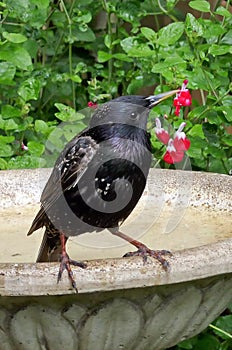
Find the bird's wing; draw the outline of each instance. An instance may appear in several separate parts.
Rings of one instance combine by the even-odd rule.
[[[98,148],[98,145],[92,137],[88,136],[77,136],[69,142],[61,153],[57,160],[55,165],[41,196],[41,208],[34,220],[28,233],[28,235],[46,224],[46,211],[54,205],[58,199],[62,196],[64,192],[68,190],[73,186],[75,186],[80,178],[87,169],[89,163],[94,156]]]
[[[77,183],[79,179],[87,169],[89,163],[92,159],[98,149],[98,145],[94,139],[89,136],[80,136],[75,138],[69,142],[61,153],[57,160],[52,173],[43,191],[41,198],[41,203],[44,205],[52,205],[60,196],[63,193],[69,189]],[[62,187],[58,185],[62,183]]]

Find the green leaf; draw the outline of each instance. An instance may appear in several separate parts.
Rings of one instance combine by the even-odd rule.
[[[138,45],[137,40],[136,41],[135,37],[127,37],[129,38],[124,38],[126,39],[121,40],[120,44],[124,51],[127,53],[135,46]]]
[[[132,57],[148,57],[153,56],[155,52],[152,50],[151,49],[148,45],[144,44],[139,44],[135,46],[134,46],[128,51],[128,55]]]
[[[221,140],[222,142],[230,146],[232,146],[232,139],[231,135],[229,136],[223,136]]]
[[[201,23],[203,27],[204,32],[203,35],[204,38],[208,39],[208,43],[209,41],[212,45],[213,42],[218,42],[218,37],[223,35],[226,31],[226,29],[222,27],[221,23],[213,23],[212,21],[208,20],[202,20]],[[212,41],[213,40],[215,41]]]
[[[191,119],[197,118],[202,114],[204,119],[205,115],[204,112],[207,111],[208,107],[206,106],[199,106],[195,108],[188,113],[188,119],[193,120]]]
[[[133,59],[129,57],[127,57],[129,56],[123,53],[116,53],[112,55],[114,56],[113,57],[121,61],[126,62],[133,62]]]
[[[203,34],[203,28],[201,24],[199,22],[191,13],[187,13],[185,23],[185,28],[186,34],[187,34],[189,38],[193,39],[196,37],[202,36]]]
[[[219,106],[221,107],[216,107],[217,112],[218,111],[221,111],[225,117],[228,122],[232,122],[232,107],[230,106]]]
[[[31,58],[29,54],[23,47],[18,45],[18,44],[9,43],[1,47],[0,54],[0,60],[2,60],[10,62],[20,69],[25,70],[30,70],[32,66],[32,63]]]
[[[191,157],[195,159],[202,159],[202,152],[201,148],[197,145],[198,146],[195,146],[195,142],[191,139],[190,138],[191,144],[191,145],[188,151],[187,150],[187,154],[190,158]]]
[[[46,135],[49,129],[49,128],[46,122],[42,120],[37,119],[35,122],[35,131],[37,132],[41,132],[41,133]]]
[[[209,49],[209,53],[213,55],[214,56],[223,55],[228,53],[232,53],[232,51],[231,46],[227,45],[220,45],[214,44],[212,45],[211,45]]]
[[[204,72],[201,67],[196,66],[191,72],[188,72],[188,78],[191,82],[191,87],[195,89],[199,89],[199,88],[207,91],[211,89],[210,88],[208,81],[212,84],[213,84],[213,79],[215,84],[216,81],[215,76],[214,76],[209,72],[205,70]],[[206,77],[207,75],[207,79]]]
[[[208,144],[206,148],[204,149],[204,153],[208,155],[210,155],[221,160],[222,159],[226,159],[226,157],[224,149],[218,147],[218,145]]]
[[[210,3],[211,2],[202,0],[198,1],[197,0],[195,1],[191,1],[189,2],[189,6],[194,9],[202,12],[209,12],[210,10]]]
[[[106,34],[104,38],[104,43],[107,48],[111,48],[112,43],[111,40],[111,36],[108,34]]]
[[[139,25],[139,20],[138,11],[140,6],[140,2],[127,0],[128,1],[118,2],[117,11],[117,15],[126,22],[128,22],[132,23],[135,27]],[[112,4],[114,3],[112,2],[111,2]]]
[[[23,81],[18,90],[18,95],[25,101],[33,100],[37,100],[39,96],[41,85],[41,84],[40,80],[36,79],[33,77],[31,77],[24,81]]]
[[[223,316],[219,317],[215,324],[216,326],[232,336],[232,315],[226,315],[228,316]],[[214,329],[214,333],[221,337],[223,339],[231,339],[224,333]]]
[[[230,30],[225,34],[221,40],[221,43],[224,44],[232,45],[232,29]]]
[[[205,114],[205,116],[210,124],[215,124],[219,126],[220,124],[221,126],[221,119],[216,110],[211,110]]]
[[[21,115],[21,111],[17,108],[10,105],[6,105],[8,104],[2,106],[2,115],[4,119],[7,119],[16,117],[20,117]]]
[[[9,145],[3,142],[0,142],[0,157],[11,157],[14,153],[12,148],[11,145]]]
[[[141,30],[141,32],[146,39],[152,42],[155,42],[157,38],[157,34],[153,29],[146,27],[142,27]]]
[[[0,62],[0,84],[7,85],[13,85],[15,84],[13,81],[16,71],[16,69],[14,65],[12,63],[8,62]]]
[[[86,126],[83,122],[79,121],[78,123],[73,124],[73,123],[65,125],[64,126],[62,129],[66,140],[69,141],[76,135],[83,130]]]
[[[4,126],[4,130],[17,130],[18,126],[18,125],[15,121],[15,120],[11,118],[12,119],[9,119],[5,120]]]
[[[214,13],[215,14],[223,16],[227,18],[232,17],[232,15],[225,7],[221,6],[219,6]]]
[[[40,6],[41,2],[40,1],[38,2],[37,0],[36,5],[36,6],[31,7],[28,12],[28,15],[26,19],[31,27],[35,27],[36,29],[40,29],[46,22],[48,14],[47,12],[47,8]],[[42,3],[43,5],[43,0]]]
[[[178,348],[182,349],[189,350],[193,349],[195,344],[197,343],[197,339],[195,336],[194,338],[188,339],[187,339],[183,341],[178,344]]]
[[[55,103],[56,108],[60,111],[54,114],[59,120],[72,122],[73,121],[78,121],[84,118],[84,115],[75,111],[74,109],[61,103]]]
[[[137,77],[130,82],[127,88],[127,92],[130,96],[130,94],[135,94],[142,86],[143,88],[144,81],[142,76],[139,76]]]
[[[27,52],[28,52],[31,57],[35,59],[37,55],[39,47],[39,43],[35,40],[31,39],[29,39],[23,44],[24,50],[25,48]]]
[[[46,144],[46,148],[50,149],[48,150],[56,151],[60,152],[64,147],[64,141],[62,140],[63,134],[63,130],[60,128],[62,127],[57,127],[50,133]]]
[[[26,41],[27,39],[24,35],[20,34],[14,33],[3,32],[2,34],[4,38],[13,43],[21,43]]]
[[[12,143],[15,139],[15,137],[13,136],[6,136],[0,135],[0,143],[3,143],[1,144],[6,143]]]
[[[205,137],[205,136],[202,129],[202,124],[197,124],[195,125],[194,125],[188,133],[188,135],[192,136],[193,137],[197,136],[202,139],[206,138]]]
[[[67,74],[67,77],[74,82],[78,83],[78,84],[82,82],[82,80],[80,76],[76,74]]]
[[[30,0],[32,4],[33,3],[37,6],[39,7],[37,8],[47,8],[49,6],[49,2],[51,1],[47,0],[39,0],[41,1],[33,0]]]
[[[44,153],[45,147],[44,145],[38,142],[34,141],[29,141],[27,144],[29,152],[33,155],[37,156],[41,156]]]
[[[183,68],[187,67],[186,66],[186,62],[179,56],[174,54],[172,57],[168,57],[162,62],[155,64],[153,68],[152,66],[152,72],[155,73],[163,73],[164,70],[168,70],[172,67],[174,66],[174,67],[178,66],[180,69],[180,65]]]
[[[6,161],[4,159],[0,158],[0,169],[2,170],[6,170],[8,166]]]
[[[20,169],[31,168],[35,168],[42,167],[44,164],[43,160],[39,157],[32,155],[24,154],[26,155],[14,157],[9,160],[8,165],[8,169]]]
[[[78,41],[91,42],[95,41],[96,38],[94,32],[89,27],[84,31],[81,30],[77,27],[75,27],[72,32],[74,41]]]
[[[225,106],[227,106],[231,107],[231,113],[232,111],[232,96],[230,95],[225,96],[222,100],[222,104]]]
[[[113,57],[113,55],[104,51],[98,51],[98,62],[105,62],[109,60]]]
[[[162,46],[166,46],[171,45],[176,43],[182,35],[184,31],[184,23],[180,22],[175,22],[177,23],[171,23],[164,27],[159,30],[158,34],[158,38],[157,43]]]

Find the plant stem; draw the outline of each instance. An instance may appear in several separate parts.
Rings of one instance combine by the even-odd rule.
[[[111,13],[106,0],[102,0],[102,5],[104,10],[106,11],[107,15],[107,29],[108,35],[110,39],[109,55],[113,53],[112,46],[112,37],[113,33],[112,30]],[[112,78],[113,68],[113,58],[111,58],[108,62],[108,83],[110,83]]]
[[[72,87],[72,98],[73,108],[76,109],[75,83],[74,82],[71,78],[73,74],[72,61],[72,44],[70,41],[68,47],[69,65],[69,71]],[[71,24],[72,26],[72,19],[71,21],[70,15],[71,14],[74,6],[75,0],[73,1],[72,2],[70,9],[70,14],[69,14],[63,0],[60,0],[60,4],[61,3],[63,8],[68,22],[69,32],[70,40],[72,36],[72,29]]]
[[[159,7],[162,12],[163,13],[167,15],[169,17],[175,22],[178,22],[178,19],[167,11],[162,5],[160,1],[161,0],[157,0],[158,4]]]
[[[209,327],[225,335],[229,338],[232,339],[232,334],[229,333],[217,327],[212,324],[210,324]]]
[[[204,97],[204,92],[201,88],[200,91],[199,89],[202,101],[202,104],[205,105],[206,104],[205,95]]]

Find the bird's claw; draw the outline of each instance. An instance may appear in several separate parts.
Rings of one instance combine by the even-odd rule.
[[[57,283],[59,283],[62,277],[62,274],[65,269],[67,270],[69,279],[72,285],[72,286],[78,294],[78,291],[75,280],[74,279],[73,273],[70,265],[78,266],[78,267],[82,268],[86,268],[87,266],[85,263],[77,261],[70,259],[67,253],[62,253],[60,260],[60,266],[57,279]]]
[[[147,257],[150,256],[156,259],[161,263],[162,267],[166,270],[168,270],[170,266],[169,262],[165,259],[162,257],[166,255],[171,256],[172,256],[172,253],[170,251],[166,250],[152,250],[146,247],[147,246],[143,246],[134,252],[130,252],[126,253],[123,257],[140,256],[143,258],[144,265],[147,261]]]

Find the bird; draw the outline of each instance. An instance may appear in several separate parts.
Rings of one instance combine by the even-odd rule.
[[[86,268],[86,263],[79,261],[72,260],[66,250],[66,242],[70,236],[76,236],[89,232],[99,232],[104,229],[130,243],[137,248],[137,251],[127,253],[123,256],[141,256],[145,263],[148,256],[152,256],[160,262],[164,269],[168,269],[169,264],[164,255],[171,253],[165,250],[152,250],[142,243],[128,236],[121,231],[120,227],[135,207],[144,190],[152,160],[152,154],[150,134],[147,130],[147,121],[151,109],[165,99],[177,93],[180,90],[173,90],[159,94],[146,96],[137,95],[121,96],[99,105],[94,111],[89,123],[89,126],[68,142],[58,157],[51,174],[43,190],[40,201],[41,206],[31,225],[27,235],[31,235],[35,231],[45,226],[44,234],[36,262],[60,261],[57,283],[61,280],[63,271],[67,270],[68,276],[73,288],[78,292],[77,285],[70,265]]]

